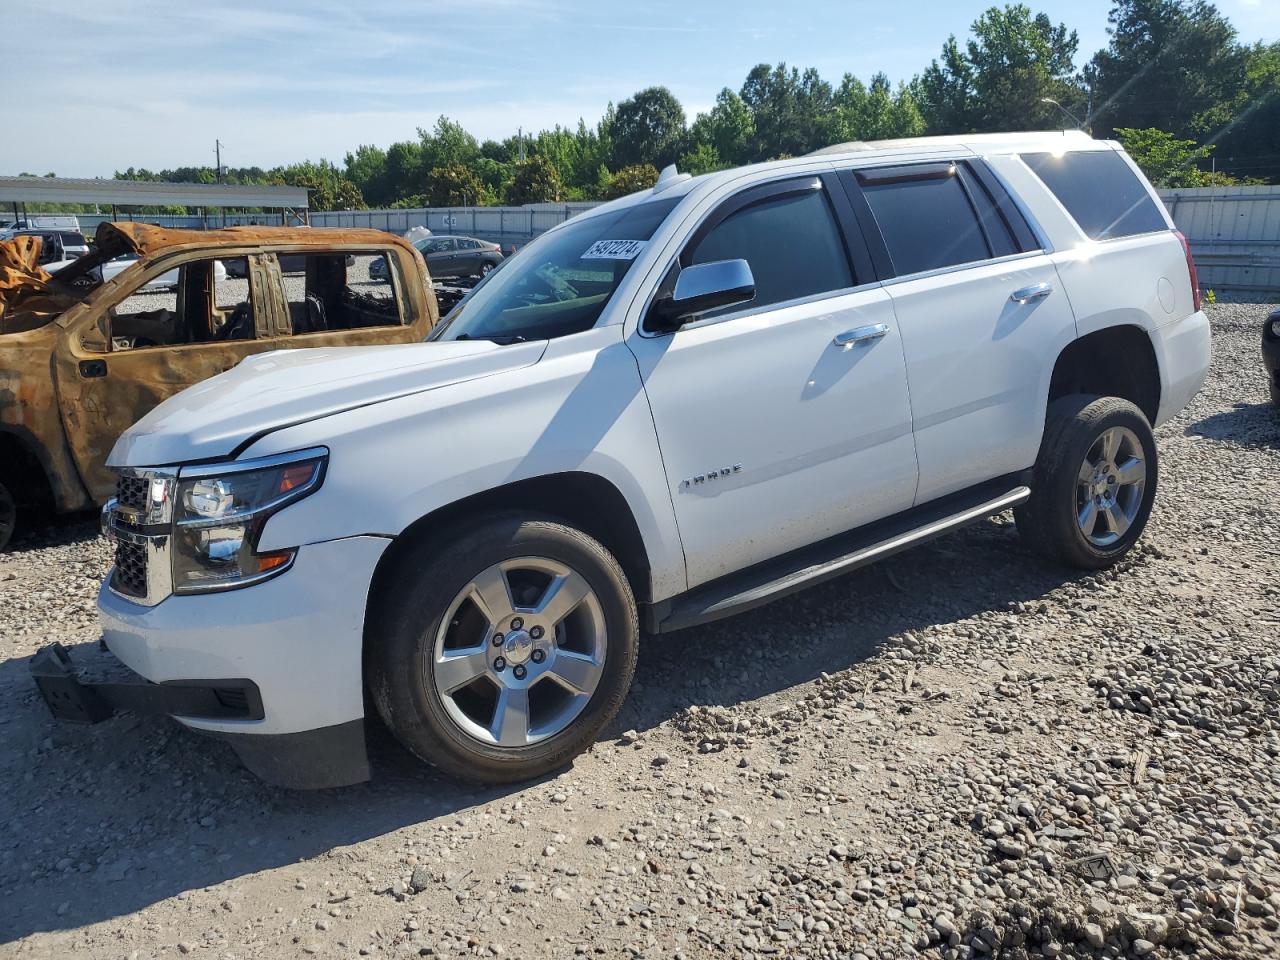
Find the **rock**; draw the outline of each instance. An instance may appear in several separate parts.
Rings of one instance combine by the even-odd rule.
[[[1105,936],[1103,930],[1100,925],[1091,922],[1084,925],[1083,930],[1087,942],[1094,948],[1099,949],[1103,947],[1105,942]]]
[[[414,893],[418,893],[428,888],[434,882],[430,870],[423,864],[418,864],[413,869],[409,885]]]

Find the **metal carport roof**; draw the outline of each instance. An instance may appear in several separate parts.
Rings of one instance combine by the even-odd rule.
[[[17,176],[0,176],[0,203],[73,203],[130,206],[163,206],[261,208],[304,210],[308,207],[307,189],[302,187],[159,182],[106,179],[89,179]]]

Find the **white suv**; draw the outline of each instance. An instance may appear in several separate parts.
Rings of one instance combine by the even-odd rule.
[[[668,171],[654,188],[583,213],[543,235],[485,281],[419,345],[261,354],[159,406],[120,439],[110,461],[121,473],[119,496],[104,515],[118,558],[99,600],[107,647],[152,685],[82,685],[59,649],[38,654],[32,668],[56,714],[96,720],[121,704],[173,714],[189,726],[229,738],[250,768],[275,782],[318,787],[366,779],[365,698],[413,753],[459,776],[492,783],[529,778],[562,766],[591,743],[628,693],[641,629],[667,631],[738,613],[1010,507],[1027,546],[1054,560],[1087,569],[1109,566],[1130,549],[1146,524],[1158,481],[1153,426],[1175,415],[1203,384],[1211,343],[1187,246],[1139,171],[1115,144],[1056,132],[842,145],[810,156],[691,178]]]

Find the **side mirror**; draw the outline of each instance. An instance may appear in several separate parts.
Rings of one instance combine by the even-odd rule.
[[[655,317],[665,329],[673,329],[706,312],[728,306],[750,302],[755,296],[755,286],[751,268],[746,260],[734,259],[693,265],[682,268],[677,278],[672,295],[654,304]]]

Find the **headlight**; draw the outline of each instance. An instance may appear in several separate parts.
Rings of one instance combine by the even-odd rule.
[[[175,593],[198,593],[244,586],[285,571],[291,564],[297,549],[258,553],[257,546],[266,520],[278,511],[316,491],[323,480],[328,455],[326,450],[312,450],[249,462],[183,469],[180,475],[175,506],[173,557],[173,587]]]

